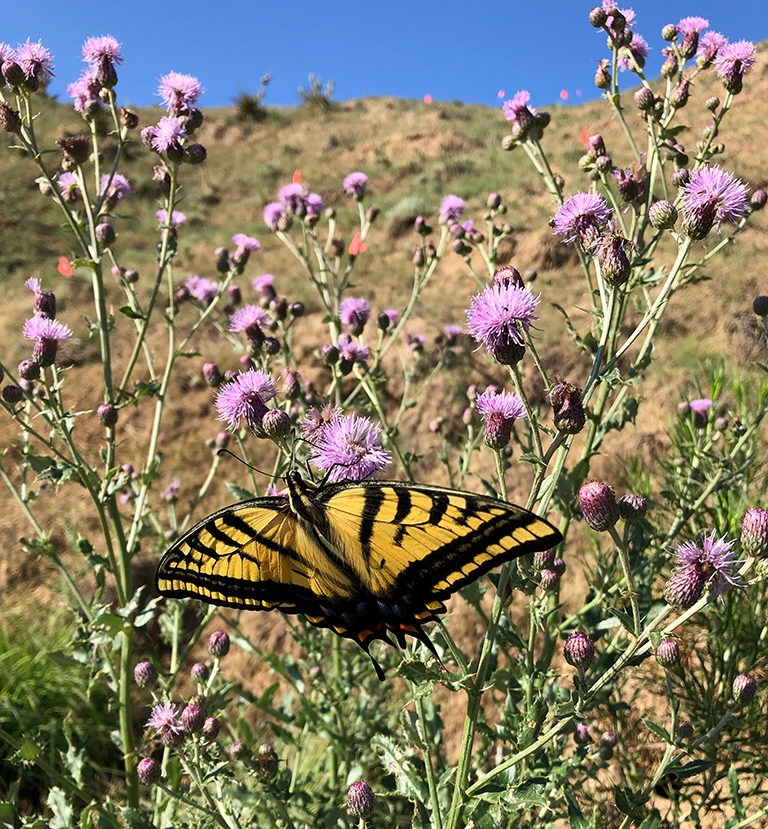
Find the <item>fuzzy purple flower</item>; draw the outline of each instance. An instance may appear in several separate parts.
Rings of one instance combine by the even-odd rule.
[[[347,195],[359,201],[363,199],[367,188],[368,178],[363,172],[352,172],[343,179],[343,189]]]
[[[493,449],[501,449],[508,445],[515,420],[526,417],[525,407],[522,399],[512,392],[499,392],[493,387],[489,387],[476,398],[476,409],[485,422],[483,435],[485,443]]]
[[[406,338],[406,347],[412,352],[419,353],[423,350],[426,343],[426,338],[424,335],[407,333]]]
[[[388,322],[387,327],[392,328],[396,326],[399,320],[399,312],[394,309],[385,309],[379,313],[387,318]]]
[[[705,61],[707,65],[712,62],[719,52],[728,42],[728,38],[715,31],[711,30],[704,33],[699,40],[699,46],[697,56]]]
[[[27,79],[45,83],[53,77],[53,57],[50,51],[42,45],[41,41],[33,42],[28,38],[26,42],[17,46],[15,52],[15,60],[23,71]]]
[[[709,27],[709,20],[696,16],[689,16],[680,20],[676,26],[678,33],[684,35],[679,48],[683,58],[688,59],[692,58],[695,54],[698,48],[699,42],[699,37],[700,33]]]
[[[754,43],[746,40],[742,40],[724,45],[719,49],[714,61],[715,68],[726,89],[735,94],[741,91],[742,79],[744,74],[752,68],[756,63]]]
[[[272,321],[268,313],[260,307],[252,304],[247,304],[230,316],[229,321],[229,331],[234,332],[244,331],[249,339],[259,342],[263,339],[263,329],[267,328]]]
[[[89,68],[84,71],[78,80],[68,85],[67,90],[67,95],[74,99],[74,107],[76,111],[85,116],[92,113],[103,105],[99,95],[103,87],[95,71]]]
[[[76,175],[71,172],[62,172],[55,181],[59,189],[61,195],[64,200],[70,202],[74,200],[80,192],[79,185]]]
[[[618,64],[621,70],[628,70],[632,69],[635,63],[640,69],[644,66],[649,50],[649,46],[646,40],[639,34],[633,33],[631,41],[629,45],[620,49],[618,57]]]
[[[524,352],[524,343],[523,332],[528,332],[534,320],[538,319],[535,310],[540,301],[540,294],[534,296],[529,288],[521,288],[511,284],[494,283],[472,298],[467,314],[467,319],[469,330],[474,340],[487,349],[498,363],[509,365],[519,362]]]
[[[463,213],[465,206],[464,201],[457,196],[451,194],[444,197],[441,202],[440,213],[440,219],[447,224],[457,222]]]
[[[161,491],[160,496],[161,500],[169,502],[175,502],[178,498],[181,488],[181,483],[179,477],[173,477],[165,489]]]
[[[102,195],[106,193],[106,197],[109,204],[113,206],[121,201],[133,191],[126,177],[116,172],[112,177],[108,174],[103,174],[100,181],[100,192]]]
[[[255,278],[252,283],[254,290],[262,294],[267,299],[272,299],[276,297],[276,292],[273,286],[274,280],[273,274],[263,274],[260,276]]]
[[[281,188],[278,194],[279,201],[291,212],[298,215],[302,215],[306,212],[308,193],[304,187],[298,183],[291,183]]]
[[[747,214],[749,201],[746,185],[716,165],[701,167],[692,171],[688,181],[684,186],[683,211],[683,229],[691,239],[703,239],[716,223],[718,231],[723,222],[735,223]]]
[[[269,228],[273,230],[277,230],[281,221],[285,215],[285,208],[281,202],[271,202],[265,206],[263,213],[264,221]]]
[[[258,240],[243,233],[237,233],[232,238],[233,243],[239,248],[253,252],[260,250],[260,244]]]
[[[580,192],[566,200],[557,210],[554,218],[553,227],[555,233],[564,237],[563,241],[568,244],[578,242],[586,249],[602,231],[608,223],[613,212],[601,195],[591,193]]]
[[[391,455],[381,447],[381,425],[361,416],[335,414],[319,432],[310,460],[317,467],[327,473],[327,480],[331,482],[350,480],[367,480],[390,463]]]
[[[71,329],[66,325],[54,319],[37,315],[25,321],[23,329],[24,336],[35,341],[32,357],[33,361],[42,366],[52,365],[55,361],[59,342],[69,339],[72,335]]]
[[[735,541],[726,541],[725,536],[716,540],[716,529],[707,536],[703,536],[700,542],[689,541],[677,546],[676,553],[676,565],[679,571],[691,567],[704,578],[705,583],[709,583],[711,591],[717,598],[721,596],[727,584],[734,586],[741,586],[736,571],[740,563],[736,554],[732,549]]]
[[[339,314],[341,321],[344,325],[348,326],[352,334],[357,335],[361,334],[370,316],[370,307],[365,299],[359,298],[347,297],[340,303]]]
[[[154,706],[151,710],[151,715],[145,725],[156,729],[165,744],[173,744],[176,738],[183,733],[183,726],[178,716],[178,710],[176,705],[169,702]]]
[[[98,66],[102,61],[106,60],[118,64],[122,63],[123,59],[120,53],[122,46],[113,36],[110,35],[89,37],[83,45],[82,50],[83,60],[91,65]]]
[[[356,344],[350,335],[345,332],[339,335],[338,342],[338,349],[342,357],[351,364],[364,362],[369,359],[370,355],[368,347]]]
[[[165,116],[160,118],[156,126],[151,128],[151,146],[158,152],[164,152],[170,149],[180,149],[180,142],[186,138],[186,129],[180,118],[173,116]]]
[[[158,94],[169,112],[176,115],[188,112],[193,106],[204,90],[198,79],[193,76],[172,71],[160,79]]]
[[[305,203],[306,212],[308,216],[319,216],[322,212],[324,205],[323,199],[318,193],[310,192],[307,196]]]
[[[527,106],[530,99],[530,93],[525,90],[520,90],[509,100],[503,102],[503,110],[505,118],[515,126],[521,135],[530,127],[534,120],[536,110]]]
[[[276,395],[277,389],[271,377],[265,371],[252,369],[244,373],[240,373],[233,379],[220,387],[215,400],[215,406],[219,414],[218,419],[227,422],[227,428],[233,431],[237,428],[241,419],[245,419],[248,426],[255,434],[259,434],[263,417],[267,410],[266,403]]]
[[[220,286],[219,282],[195,275],[186,280],[184,285],[190,296],[205,305],[210,304],[216,296]]]
[[[332,421],[342,416],[342,410],[326,405],[323,409],[311,408],[307,411],[299,426],[303,438],[312,443],[316,442],[324,430],[330,425]]]
[[[186,216],[183,212],[174,210],[171,215],[170,226],[173,228],[177,228],[186,222]],[[166,225],[168,222],[166,209],[161,209],[156,212],[156,218],[162,225]]]
[[[449,347],[453,346],[457,343],[458,339],[463,332],[463,329],[459,326],[450,324],[443,327],[443,334],[445,341],[445,345]]]

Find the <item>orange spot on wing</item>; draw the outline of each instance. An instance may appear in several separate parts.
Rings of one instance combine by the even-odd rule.
[[[57,268],[58,272],[67,277],[71,277],[73,274],[73,268],[65,256],[61,256],[58,261]]]

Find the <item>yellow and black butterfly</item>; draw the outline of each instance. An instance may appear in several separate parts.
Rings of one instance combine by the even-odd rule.
[[[490,497],[428,485],[370,480],[314,486],[294,471],[287,474],[287,495],[259,498],[228,506],[200,521],[165,553],[155,574],[158,593],[174,597],[194,596],[215,605],[303,614],[311,624],[332,629],[336,634],[353,639],[369,654],[369,645],[375,638],[391,642],[391,632],[403,648],[406,633],[432,647],[421,626],[446,610],[444,602],[451,594],[503,562],[554,546],[563,539],[556,528],[523,508]],[[371,656],[379,678],[383,679],[382,669]]]

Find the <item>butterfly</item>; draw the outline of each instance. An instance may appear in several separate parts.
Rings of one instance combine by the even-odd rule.
[[[314,485],[293,470],[286,475],[287,495],[258,498],[227,506],[200,521],[165,552],[156,570],[157,593],[171,597],[196,597],[218,606],[302,614],[310,623],[356,641],[369,656],[380,679],[385,675],[368,648],[377,638],[404,647],[407,634],[434,648],[421,627],[446,610],[444,602],[450,595],[503,562],[557,545],[563,538],[557,529],[526,509],[491,497],[429,485],[375,480]]]

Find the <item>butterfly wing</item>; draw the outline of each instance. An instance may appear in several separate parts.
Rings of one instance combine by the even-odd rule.
[[[224,508],[204,519],[173,544],[160,561],[156,574],[156,588],[161,595],[179,597],[196,596],[209,603],[237,608],[270,610],[277,609],[287,613],[317,614],[320,603],[326,604],[329,596],[340,600],[349,599],[357,589],[352,574],[330,559],[313,534],[291,512],[287,498],[278,496],[251,500]]]
[[[445,609],[443,602],[450,595],[500,564],[525,554],[553,547],[563,539],[559,531],[547,522],[523,508],[485,496],[437,487],[393,482],[371,481],[325,487],[316,497],[326,510],[330,541],[348,559],[361,583],[372,596],[388,630],[412,633],[412,629]]]

